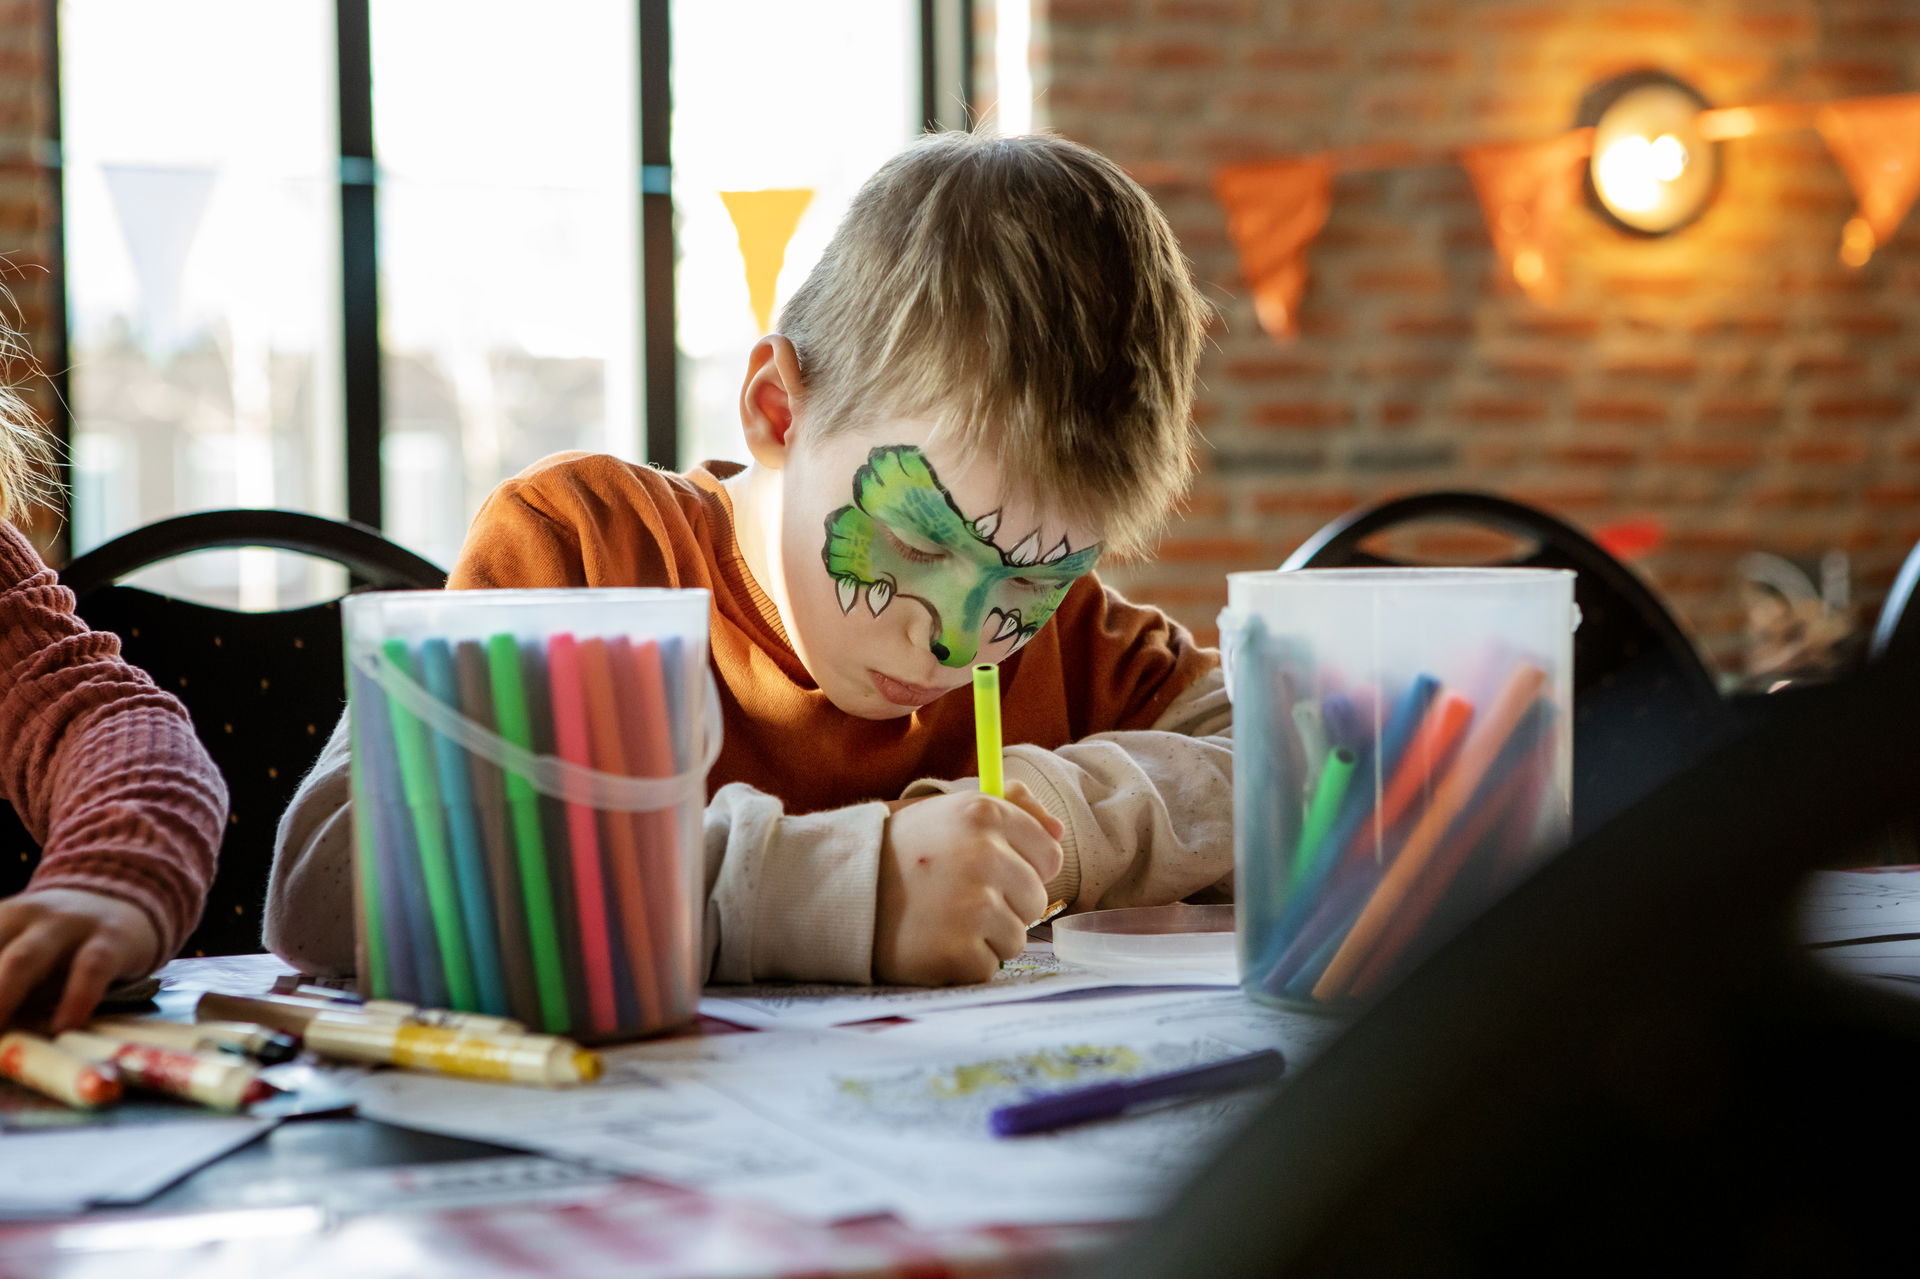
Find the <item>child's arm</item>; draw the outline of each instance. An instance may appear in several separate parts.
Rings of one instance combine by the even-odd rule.
[[[73,614],[73,598],[11,527],[0,532],[0,616],[0,789],[43,849],[27,891],[0,902],[0,1026],[38,985],[59,985],[56,1026],[81,1024],[113,979],[144,975],[177,951],[202,910],[226,816],[226,785],[196,738],[181,703],[121,659],[115,635],[91,631]]]
[[[1048,900],[1066,900],[1073,911],[1171,903],[1203,894],[1218,896],[1229,892],[1233,865],[1231,711],[1221,670],[1216,666],[1194,679],[1146,729],[1098,733],[1053,751],[1019,744],[1005,750],[1005,774],[1029,788],[1042,810],[1062,825],[1063,869],[1047,886]],[[903,798],[972,790],[977,782],[925,779],[908,786]]]

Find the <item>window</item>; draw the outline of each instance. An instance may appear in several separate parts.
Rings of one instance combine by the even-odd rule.
[[[142,524],[195,509],[256,506],[375,518],[393,539],[450,566],[478,504],[500,480],[558,449],[589,449],[669,463],[742,455],[734,403],[748,350],[816,259],[859,183],[935,114],[957,120],[971,51],[967,0],[551,0],[539,6],[493,0],[58,0],[60,71],[74,554]],[[156,590],[234,608],[279,608],[337,594],[345,582],[334,567],[271,551],[200,553],[141,574]]]

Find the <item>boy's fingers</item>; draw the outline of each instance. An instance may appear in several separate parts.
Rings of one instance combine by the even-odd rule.
[[[6,1025],[24,1000],[66,955],[74,942],[60,925],[52,921],[37,921],[11,938],[0,952],[0,1026]]]
[[[54,1017],[53,1026],[56,1032],[84,1027],[121,965],[121,958],[111,940],[96,935],[77,951],[70,966],[63,994]]]
[[[1044,884],[1034,870],[1023,861],[1005,861],[1006,873],[998,876],[996,884],[1001,900],[992,910],[994,929],[1006,925],[1016,927],[1019,935],[1016,949],[1024,948],[1026,928],[1044,912],[1048,903]]]
[[[1007,815],[1001,832],[1008,845],[1026,861],[1038,875],[1043,884],[1058,875],[1063,863],[1063,852],[1056,837],[1028,812],[1017,809]]]
[[[1007,784],[1005,798],[1040,821],[1043,827],[1057,840],[1064,832],[1064,824],[1048,813],[1024,783],[1014,782]]]

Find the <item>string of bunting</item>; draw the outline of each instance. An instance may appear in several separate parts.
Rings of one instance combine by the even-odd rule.
[[[1578,200],[1593,147],[1593,129],[1580,128],[1543,140],[1483,143],[1444,149],[1384,144],[1342,148],[1223,167],[1216,173],[1215,188],[1263,329],[1279,340],[1299,333],[1299,309],[1308,278],[1308,251],[1332,212],[1334,179],[1341,173],[1457,163],[1469,174],[1506,276],[1537,301],[1552,301],[1563,287],[1562,213]],[[1806,128],[1817,129],[1856,195],[1857,211],[1842,232],[1840,257],[1856,269],[1892,238],[1920,194],[1920,93],[1813,103],[1768,104],[1705,110],[1697,121],[1704,139],[1715,142]]]

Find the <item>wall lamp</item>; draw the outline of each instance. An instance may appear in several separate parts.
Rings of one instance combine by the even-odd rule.
[[[1588,203],[1606,221],[1627,233],[1648,237],[1668,236],[1701,217],[1719,188],[1723,166],[1722,143],[1704,136],[1699,119],[1710,104],[1696,89],[1664,71],[1640,70],[1618,76],[1591,88],[1581,100],[1576,126],[1593,129],[1593,144],[1584,184]]]

